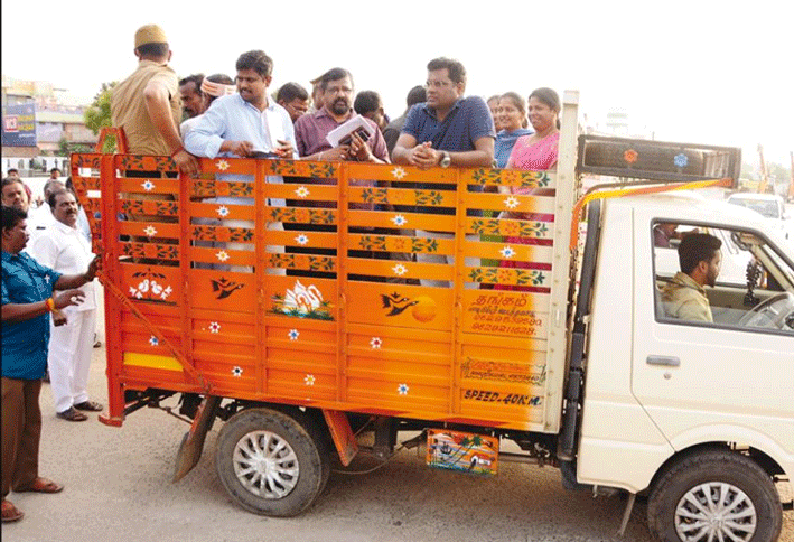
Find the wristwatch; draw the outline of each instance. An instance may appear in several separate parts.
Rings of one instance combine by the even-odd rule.
[[[447,168],[449,167],[451,163],[451,159],[449,153],[446,151],[441,151],[442,156],[439,162],[439,166],[443,168]]]

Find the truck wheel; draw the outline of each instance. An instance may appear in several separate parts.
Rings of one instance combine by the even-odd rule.
[[[327,449],[322,443],[318,446],[310,431],[295,419],[284,413],[266,409],[247,409],[235,415],[224,425],[219,434],[216,455],[216,469],[225,489],[238,505],[251,512],[263,515],[278,516],[291,516],[299,514],[309,507],[318,495],[328,476],[329,469],[327,453],[320,453]]]
[[[719,450],[706,450],[687,457],[675,464],[664,473],[653,488],[648,501],[647,512],[649,528],[662,542],[700,542],[724,540],[738,542],[775,542],[782,530],[782,507],[775,487],[770,477],[752,460],[735,452]]]

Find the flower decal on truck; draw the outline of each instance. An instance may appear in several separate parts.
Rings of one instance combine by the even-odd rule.
[[[516,208],[519,204],[519,202],[517,198],[513,196],[508,196],[510,197],[505,198],[504,202],[503,202],[506,208],[511,209]]]
[[[395,179],[400,180],[404,178],[407,174],[406,170],[401,167],[395,167],[395,168],[391,170],[391,174]]]

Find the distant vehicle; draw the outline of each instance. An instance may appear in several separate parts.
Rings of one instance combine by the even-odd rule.
[[[784,238],[788,240],[789,236],[786,226],[786,220],[793,218],[785,212],[785,205],[784,200],[780,195],[764,194],[735,194],[728,197],[727,202],[731,204],[746,207],[762,215],[770,221],[775,229],[779,229]]]

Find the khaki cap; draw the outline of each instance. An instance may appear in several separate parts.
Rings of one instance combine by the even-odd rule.
[[[136,49],[142,45],[155,44],[167,44],[168,42],[164,30],[157,25],[147,25],[140,28],[136,31],[134,40]]]

